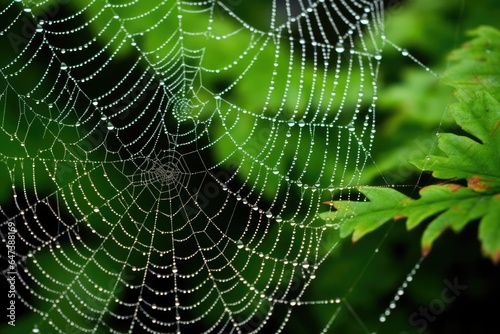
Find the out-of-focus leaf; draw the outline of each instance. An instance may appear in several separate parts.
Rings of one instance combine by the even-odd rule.
[[[486,90],[493,96],[498,97],[500,93],[500,82],[498,79],[500,75],[500,31],[492,27],[482,26],[468,33],[474,38],[472,40],[463,45],[463,47],[454,51],[450,56],[450,60],[455,63],[446,71],[442,81],[455,88],[463,90],[469,93],[481,90]]]

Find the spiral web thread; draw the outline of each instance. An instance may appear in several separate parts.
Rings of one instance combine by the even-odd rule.
[[[118,1],[1,1],[0,40],[3,55],[0,59],[0,183],[0,218],[3,240],[12,226],[16,228],[16,287],[19,301],[38,315],[34,332],[217,332],[236,333],[265,331],[284,332],[299,307],[329,307],[333,316],[323,329],[328,330],[342,304],[338,295],[309,300],[306,293],[316,277],[317,269],[338,243],[330,241],[338,226],[319,219],[318,213],[329,209],[322,203],[336,198],[349,199],[369,158],[374,135],[376,82],[384,42],[382,1],[345,0],[276,0],[267,2],[267,11],[259,18],[247,17],[242,2],[149,0]]]

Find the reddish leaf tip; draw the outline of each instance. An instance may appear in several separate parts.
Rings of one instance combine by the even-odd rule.
[[[426,256],[430,253],[431,247],[431,246],[423,246],[422,249],[422,256],[424,257],[428,257]]]
[[[462,186],[458,184],[447,184],[448,188],[452,191],[450,192],[455,192],[459,190],[461,187],[462,189]]]
[[[491,255],[492,262],[496,265],[498,265],[500,262],[500,250],[498,251],[497,251],[492,254]]]
[[[362,238],[363,234],[358,231],[360,230],[355,229],[355,230],[352,237],[352,243],[356,243],[358,241]]]
[[[406,216],[402,214],[399,214],[393,217],[394,221],[396,221],[406,218]]]
[[[468,188],[469,188],[474,191],[478,192],[482,192],[487,190],[490,189],[490,186],[486,185],[483,181],[480,176],[474,175],[468,181]]]

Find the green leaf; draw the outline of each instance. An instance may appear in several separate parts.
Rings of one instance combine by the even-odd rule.
[[[487,92],[481,91],[475,93],[473,97],[469,97],[463,90],[457,94],[460,103],[450,106],[450,112],[459,126],[479,141],[463,136],[448,133],[440,134],[438,138],[438,147],[444,152],[445,156],[432,156],[428,159],[414,162],[417,167],[423,170],[433,171],[433,177],[445,179],[462,179],[479,178],[483,184],[483,190],[500,186],[500,142],[500,102]]]
[[[479,227],[479,237],[482,242],[483,252],[487,255],[491,256],[492,259],[497,265],[500,261],[500,196],[496,194],[496,196],[492,198],[489,209],[487,215],[483,218]]]
[[[387,220],[397,216],[399,208],[406,201],[410,199],[396,190],[388,188],[364,187],[359,190],[370,200],[376,199],[376,202],[337,201],[332,203],[338,212],[329,212],[319,215],[325,220],[342,218],[349,217],[341,226],[340,233],[341,237],[345,237],[354,232],[353,237],[353,241],[357,241],[363,236],[384,224]]]
[[[468,188],[461,187],[457,185],[450,184],[448,185],[436,185],[423,188],[420,192],[421,198],[412,202],[410,206],[405,211],[409,218],[407,224],[408,228],[417,226],[428,218],[436,214],[438,214],[427,227],[422,237],[421,245],[423,254],[427,255],[431,248],[434,242],[446,229],[451,228],[456,232],[460,232],[466,224],[484,215],[487,211],[488,206],[484,203],[489,201],[490,197],[484,197]],[[418,217],[415,213],[426,211],[430,214],[426,216]]]
[[[457,89],[456,96],[459,102],[449,107],[449,112],[456,123],[466,134],[443,133],[438,135],[438,145],[441,155],[432,155],[423,160],[418,160],[413,162],[419,169],[432,172],[433,177],[447,179],[447,184],[431,185],[420,190],[418,199],[412,199],[391,188],[359,188],[369,201],[360,202],[338,201],[330,203],[338,210],[322,214],[321,218],[328,220],[337,220],[341,225],[341,238],[353,234],[354,242],[389,221],[407,218],[407,229],[411,229],[425,222],[429,222],[421,238],[422,254],[427,255],[436,239],[448,228],[459,233],[468,223],[479,220],[479,236],[484,254],[490,257],[494,263],[500,262],[500,93],[500,31],[487,27],[481,27],[472,33],[475,38],[461,49],[452,53],[452,58],[455,62],[445,75],[444,81]],[[449,181],[467,179],[467,188]]]
[[[343,220],[340,229],[341,238],[353,234],[353,242],[357,240],[391,220],[397,220],[407,217],[407,228],[411,229],[431,218],[431,222],[427,227],[422,238],[422,251],[424,255],[428,254],[434,242],[446,229],[450,228],[456,232],[461,231],[466,224],[482,217],[481,228],[486,230],[480,236],[485,253],[494,257],[498,257],[500,253],[500,210],[493,210],[494,206],[500,207],[500,196],[487,196],[472,189],[453,184],[434,185],[421,189],[419,199],[412,199],[401,193],[391,188],[359,187],[359,190],[371,201],[361,202],[338,201],[331,203],[338,210],[321,214],[321,218],[326,219]]]

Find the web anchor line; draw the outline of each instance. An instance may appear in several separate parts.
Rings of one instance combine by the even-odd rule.
[[[430,73],[432,75],[437,78],[440,77],[438,74],[424,64],[414,56],[407,51],[391,41],[384,35],[380,36],[386,43],[390,45],[401,53],[401,55],[407,57],[417,64],[426,71]]]

